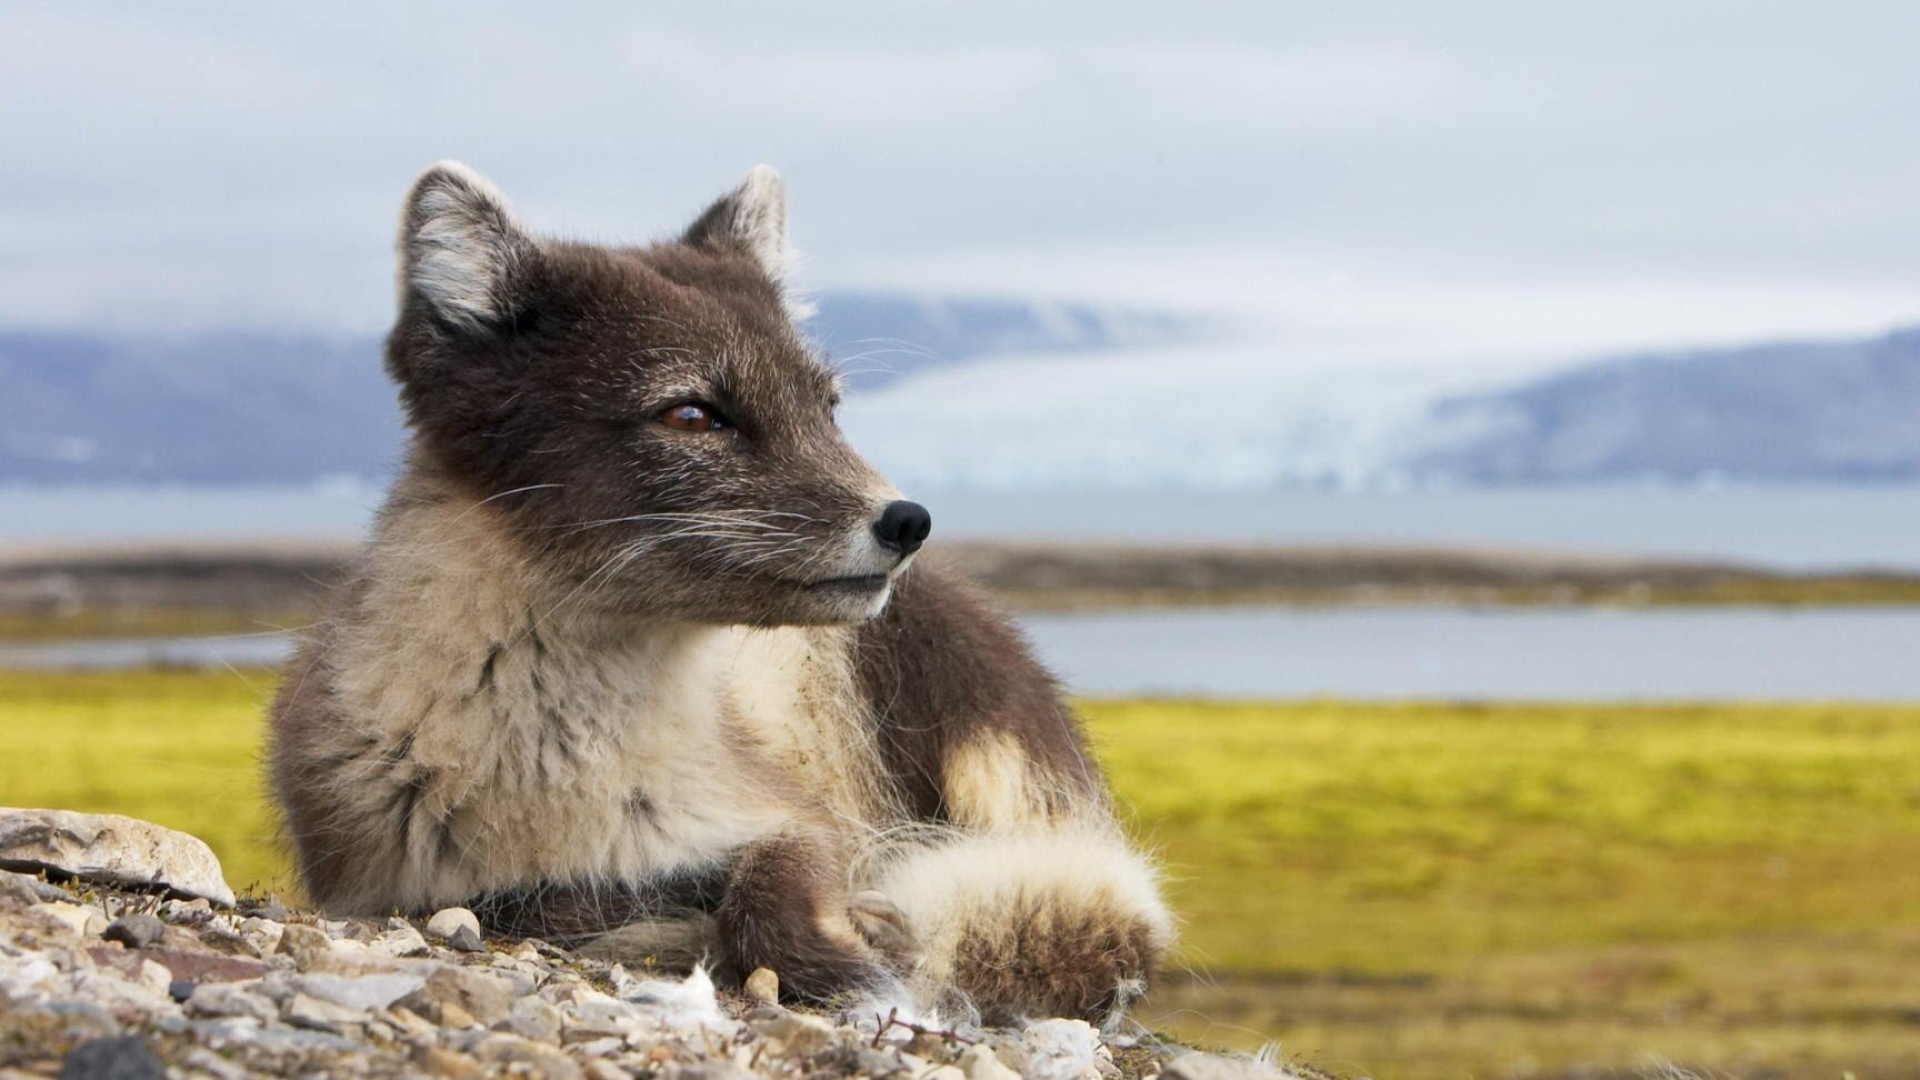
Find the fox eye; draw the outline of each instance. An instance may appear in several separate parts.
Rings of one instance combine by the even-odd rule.
[[[664,425],[675,430],[700,433],[725,430],[732,426],[716,409],[709,405],[689,402],[671,406],[661,412],[657,418]]]

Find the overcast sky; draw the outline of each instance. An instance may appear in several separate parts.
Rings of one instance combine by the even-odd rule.
[[[637,239],[669,234],[758,160],[787,175],[809,282],[1023,292],[1231,308],[1281,330],[1372,327],[1374,348],[1543,349],[1875,328],[1920,314],[1920,3],[1449,2],[1003,2],[471,4],[17,4],[1,1],[0,322],[163,327],[239,323],[371,330],[390,317],[390,232],[406,182],[433,159],[459,157],[494,177],[538,228],[580,236]]]

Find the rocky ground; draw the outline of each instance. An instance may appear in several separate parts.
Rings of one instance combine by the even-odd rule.
[[[691,1080],[872,1078],[883,1080],[1278,1080],[1299,1075],[1261,1062],[1193,1052],[1138,1033],[1102,1033],[1077,1020],[1042,1020],[1017,1030],[945,1029],[862,1009],[800,1010],[778,1004],[777,972],[757,971],[741,989],[718,989],[703,971],[682,977],[590,960],[539,940],[484,938],[472,913],[451,908],[426,919],[332,920],[264,898],[232,897],[203,843],[129,818],[0,809],[0,867],[0,927],[0,1080],[57,1076],[65,1080],[301,1076]]]

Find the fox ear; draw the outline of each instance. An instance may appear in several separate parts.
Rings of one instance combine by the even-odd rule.
[[[403,307],[414,297],[445,322],[462,330],[477,331],[512,323],[527,273],[538,256],[537,244],[519,224],[502,194],[483,176],[461,163],[445,160],[429,168],[415,181],[406,199],[399,235],[400,299]]]
[[[777,284],[785,283],[793,257],[788,241],[785,185],[776,170],[763,164],[753,168],[738,188],[721,198],[705,211],[688,230],[682,241],[691,245],[716,249],[735,248],[751,254],[765,274]]]

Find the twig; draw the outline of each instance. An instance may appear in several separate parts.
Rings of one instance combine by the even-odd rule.
[[[969,1046],[977,1044],[977,1040],[971,1039],[950,1030],[930,1028],[898,1018],[898,1008],[894,1007],[877,1029],[872,1044],[873,1048],[878,1049],[886,1032],[896,1027],[906,1030],[917,1036],[931,1035],[942,1040]],[[876,1021],[881,1020],[876,1013]]]

